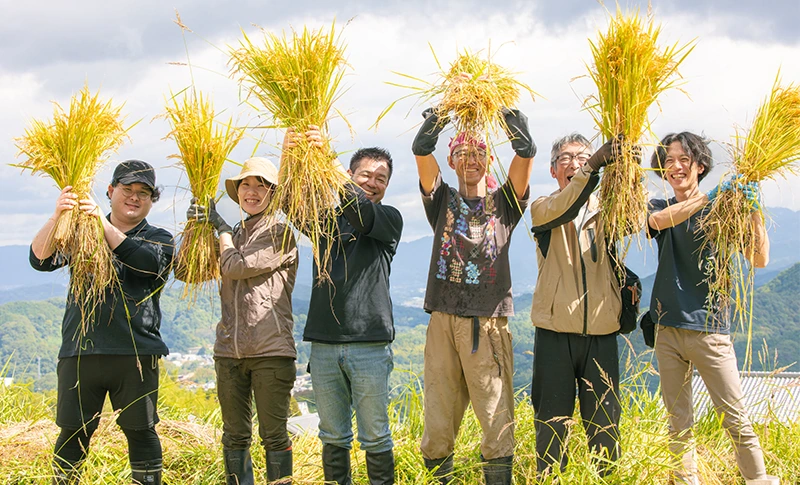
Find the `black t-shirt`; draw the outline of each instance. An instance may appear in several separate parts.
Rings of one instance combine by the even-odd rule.
[[[650,237],[656,240],[658,247],[658,267],[655,278],[649,311],[654,322],[667,326],[698,331],[728,334],[730,329],[727,317],[716,307],[710,307],[708,301],[709,287],[706,281],[706,264],[712,256],[709,246],[704,244],[704,235],[699,226],[700,219],[708,212],[710,204],[680,224],[660,231],[648,226]],[[649,202],[649,214],[658,212],[678,202],[674,197],[668,200],[654,199]]]
[[[93,321],[88,323],[86,335],[81,335],[81,308],[69,293],[62,325],[62,343],[58,359],[83,355],[167,355],[169,351],[160,334],[161,313],[160,306],[160,293],[166,282],[172,265],[174,249],[172,235],[164,229],[153,227],[145,220],[126,233],[126,237],[114,251],[114,263],[121,286],[107,289],[104,301],[95,308]],[[68,258],[57,253],[42,261],[37,258],[31,248],[29,258],[31,266],[36,270],[50,272],[68,264]]]
[[[468,317],[481,316],[485,317],[510,316],[514,315],[509,262],[510,237],[528,205],[529,188],[523,198],[518,200],[511,182],[507,181],[501,188],[480,198],[465,198],[454,188],[442,181],[440,172],[430,195],[422,194],[422,199],[428,220],[434,231],[434,242],[428,276],[424,307],[427,312],[436,311],[449,314]]]
[[[314,268],[314,281],[303,340],[330,343],[369,342],[392,342],[395,336],[392,305],[389,288],[390,266],[401,237],[403,222],[400,212],[394,207],[372,203],[357,185],[349,183],[342,198],[342,214],[336,217],[338,236],[334,239],[331,250],[330,281],[318,279],[316,264]],[[320,252],[325,247],[326,241],[321,241]]]

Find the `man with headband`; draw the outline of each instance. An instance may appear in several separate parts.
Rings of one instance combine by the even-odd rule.
[[[508,169],[508,179],[499,189],[492,190],[491,176],[487,171],[491,159],[484,141],[464,133],[457,134],[451,141],[448,164],[458,177],[458,189],[443,182],[438,163],[433,155],[439,135],[449,120],[440,118],[433,108],[422,113],[425,119],[411,147],[416,159],[424,208],[435,234],[424,306],[431,315],[426,338],[424,370],[425,422],[421,448],[426,467],[444,484],[452,480],[454,444],[463,415],[470,401],[484,432],[481,448],[486,484],[510,484],[514,442],[513,354],[508,317],[514,315],[508,254],[511,235],[528,204],[530,174],[536,149],[528,130],[527,118],[517,110],[503,110],[509,138],[516,154]]]

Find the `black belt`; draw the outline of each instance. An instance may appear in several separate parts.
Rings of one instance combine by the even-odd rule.
[[[473,344],[471,353],[473,354],[477,352],[479,344],[480,321],[478,316],[473,317],[473,325],[472,332],[473,334],[472,338]]]

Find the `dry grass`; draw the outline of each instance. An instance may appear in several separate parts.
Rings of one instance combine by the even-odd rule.
[[[518,107],[522,91],[527,92],[533,101],[536,94],[528,85],[515,79],[515,73],[493,62],[491,50],[474,52],[465,50],[460,53],[447,69],[443,68],[432,47],[430,47],[439,69],[434,82],[400,73],[394,73],[419,84],[411,85],[388,83],[395,86],[413,90],[413,92],[391,103],[379,116],[375,125],[401,100],[411,97],[416,97],[420,103],[433,104],[436,108],[436,114],[442,119],[449,117],[453,121],[456,133],[466,132],[472,136],[488,140],[491,135],[496,135],[507,128],[501,109]]]
[[[191,88],[169,98],[165,116],[172,128],[167,137],[173,139],[180,152],[169,157],[177,160],[186,173],[192,194],[200,204],[207,207],[216,199],[219,180],[224,163],[243,136],[244,130],[235,127],[231,118],[225,123],[217,123],[213,106],[209,98]],[[186,223],[181,238],[182,242],[177,257],[176,273],[185,282],[182,297],[195,301],[199,290],[209,281],[217,281],[220,277],[218,240],[210,223],[191,220]]]
[[[124,127],[121,106],[114,106],[111,101],[100,101],[99,94],[92,94],[85,85],[71,100],[68,112],[55,102],[53,119],[45,121],[33,120],[23,136],[15,139],[19,154],[26,160],[14,166],[51,177],[60,189],[70,185],[80,200],[90,197],[92,181],[101,166],[125,141],[129,128]],[[102,222],[76,208],[62,213],[58,219],[51,236],[51,242],[56,252],[68,256],[71,274],[70,291],[73,298],[80,305],[82,313],[82,332],[85,333],[97,305],[102,302],[109,288],[116,283],[116,272],[113,265],[113,255],[104,238]]]
[[[714,201],[709,212],[700,222],[714,256],[705,267],[709,289],[708,306],[725,312],[732,307],[737,324],[747,331],[748,339],[745,366],[749,366],[752,360],[752,316],[751,311],[754,292],[754,268],[746,263],[740,255],[750,253],[755,238],[751,218],[754,210],[763,218],[763,208],[759,202],[755,208],[747,199],[738,183],[733,183],[733,190],[721,192]],[[735,177],[743,183],[759,182],[798,173],[800,156],[800,86],[790,85],[782,88],[778,74],[770,93],[759,109],[750,129],[745,133],[737,132],[731,145],[734,166],[727,176]]]
[[[301,134],[310,125],[320,126],[323,133],[327,133],[327,123],[335,111],[334,104],[341,94],[341,84],[346,66],[343,45],[332,24],[331,29],[314,31],[307,29],[282,36],[265,32],[260,42],[254,42],[245,34],[238,48],[231,50],[232,71],[249,95],[258,100],[280,128],[292,128]],[[299,137],[296,147],[288,149],[283,155],[279,171],[279,182],[268,208],[269,214],[283,211],[290,222],[310,239],[319,278],[325,278],[330,260],[331,243],[335,234],[334,220],[329,216],[332,209],[338,205],[338,195],[347,179],[337,168],[329,139],[320,147],[310,145],[304,137]]]
[[[597,94],[588,98],[584,104],[592,115],[602,137],[607,141],[621,134],[625,136],[615,162],[605,168],[600,190],[601,208],[607,237],[613,242],[622,242],[627,235],[638,233],[646,211],[647,195],[644,183],[644,171],[636,148],[651,131],[649,110],[662,92],[676,86],[681,80],[677,69],[694,47],[693,43],[663,47],[659,45],[660,26],[656,25],[651,15],[643,19],[638,13],[626,14],[618,8],[615,15],[611,17],[608,31],[599,33],[596,41],[590,41],[593,62],[588,67],[591,78],[597,86]],[[623,249],[622,261],[630,243],[617,245]]]

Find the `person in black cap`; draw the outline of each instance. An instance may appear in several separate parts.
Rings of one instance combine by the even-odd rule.
[[[79,200],[70,186],[64,188],[57,200],[54,214],[36,234],[30,248],[30,263],[35,270],[50,272],[69,264],[70,255],[54,251],[51,239],[56,220],[64,210],[79,210],[96,217],[102,222],[106,241],[113,253],[119,284],[106,290],[105,298],[92,313],[85,334],[81,333],[81,303],[68,296],[62,327],[62,342],[57,370],[58,388],[56,424],[62,429],[55,445],[53,484],[78,484],[81,465],[86,456],[90,439],[97,426],[107,393],[118,415],[117,420],[128,441],[133,483],[152,485],[161,483],[162,448],[154,427],[158,420],[156,406],[158,394],[159,358],[169,353],[159,331],[161,316],[159,297],[170,271],[173,258],[173,236],[165,230],[151,226],[145,218],[160,195],[153,167],[140,160],[129,160],[117,165],[107,192],[112,211],[105,218],[92,198]]]

